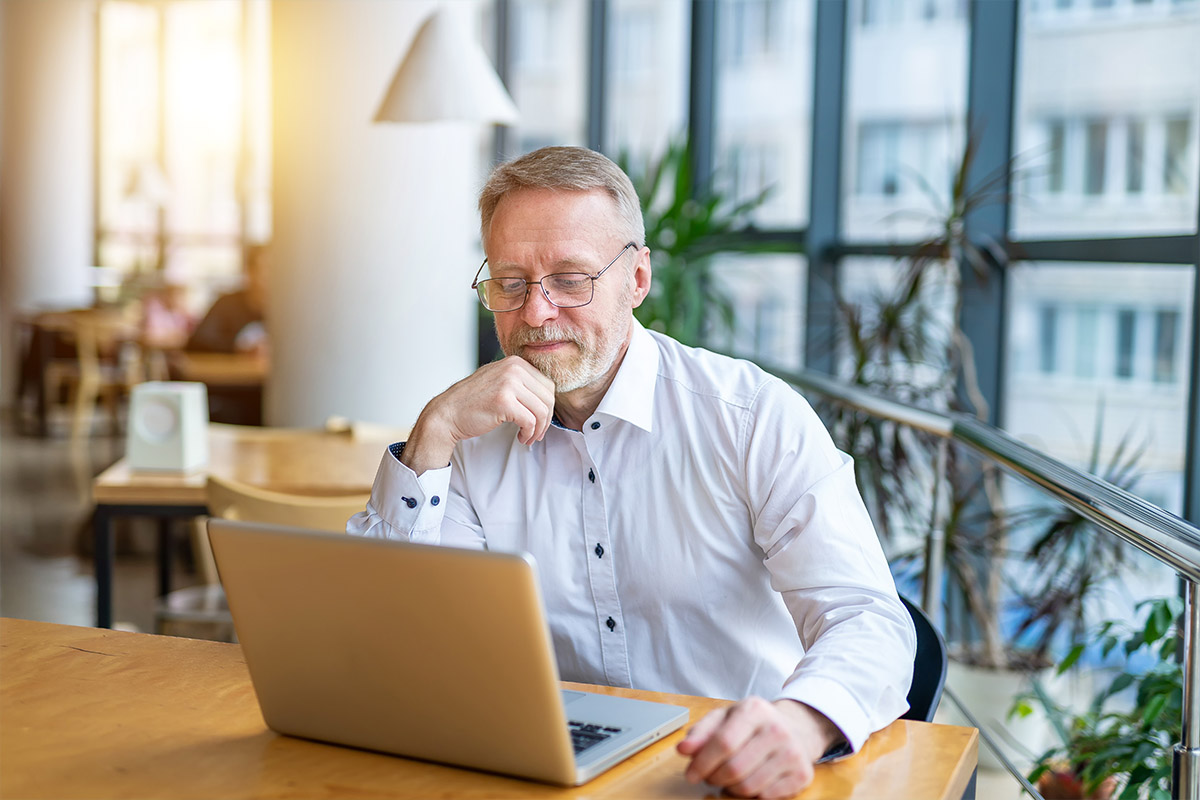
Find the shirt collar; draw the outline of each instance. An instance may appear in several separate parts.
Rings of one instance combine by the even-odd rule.
[[[596,412],[627,421],[647,431],[652,433],[653,403],[660,358],[659,349],[651,336],[635,318],[632,322],[633,329],[629,345],[617,373]]]

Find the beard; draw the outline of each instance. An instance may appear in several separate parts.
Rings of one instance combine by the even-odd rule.
[[[555,383],[556,393],[563,394],[591,385],[606,376],[619,354],[624,337],[614,335],[593,339],[571,328],[552,323],[537,328],[523,328],[514,332],[507,340],[500,343],[506,355],[518,354]],[[574,346],[574,353],[555,354],[523,353],[524,346],[554,341],[568,342]]]

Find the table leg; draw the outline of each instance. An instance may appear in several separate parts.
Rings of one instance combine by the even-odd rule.
[[[104,506],[96,505],[93,516],[94,564],[96,583],[96,626],[102,628],[110,628],[112,624],[112,601],[115,548],[112,527],[112,516]]]
[[[159,598],[164,598],[171,592],[172,574],[172,569],[174,562],[174,539],[172,525],[172,519],[167,517],[160,517],[158,528],[158,587]]]
[[[37,404],[36,410],[37,416],[37,431],[39,436],[43,438],[47,437],[49,433],[48,416],[48,402],[46,382],[46,372],[53,357],[54,340],[53,334],[45,330],[35,331],[35,339],[37,339],[39,358],[40,362],[38,371],[36,392]]]

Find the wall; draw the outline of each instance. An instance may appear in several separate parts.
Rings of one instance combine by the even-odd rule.
[[[273,345],[273,373],[266,394],[266,421],[278,425],[320,425],[329,414],[399,425],[411,424],[428,398],[469,373],[474,365],[475,299],[468,286],[479,261],[477,225],[472,209],[481,171],[478,127],[445,125],[415,126],[370,122],[415,31],[432,3],[316,0],[304,3],[274,3],[272,13],[274,233],[268,324]]]

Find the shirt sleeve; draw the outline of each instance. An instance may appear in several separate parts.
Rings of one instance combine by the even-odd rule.
[[[481,549],[485,546],[480,526],[462,513],[470,508],[451,487],[454,465],[427,471],[419,476],[398,459],[403,447],[398,443],[385,448],[366,508],[348,519],[346,533],[379,538],[398,539],[427,544],[440,544]]]
[[[899,598],[880,544],[856,485],[852,459],[837,450],[820,420],[802,396],[782,382],[771,380],[761,389],[748,418],[745,437],[747,490],[755,516],[754,537],[763,550],[773,589],[782,593],[806,653],[777,696],[801,701],[826,715],[840,730],[854,750],[858,750],[870,734],[893,721],[905,712],[917,641],[911,619]]]

